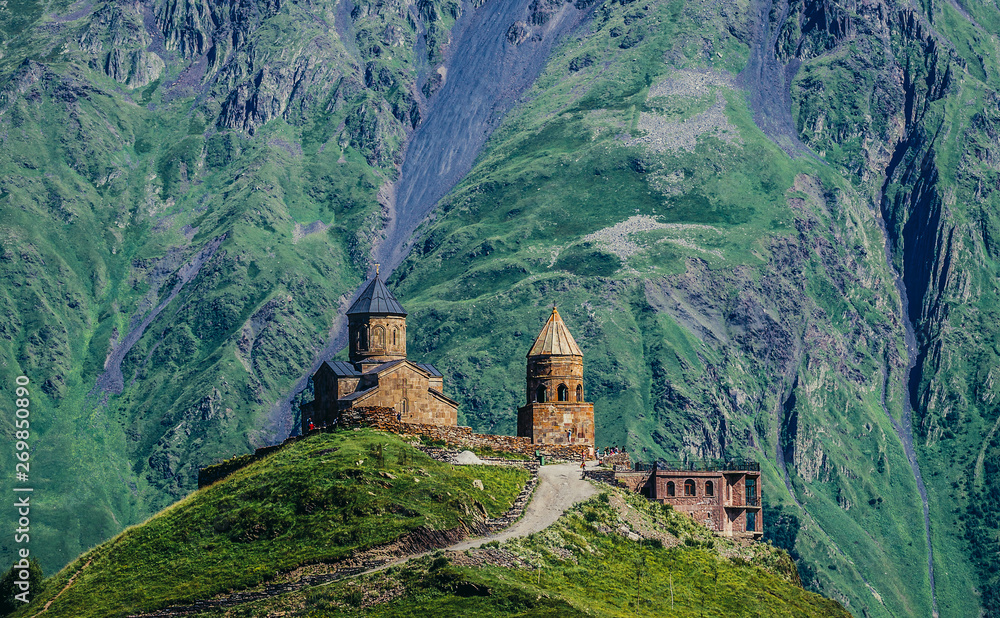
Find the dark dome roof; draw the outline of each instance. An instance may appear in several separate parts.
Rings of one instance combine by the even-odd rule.
[[[386,287],[377,274],[360,294],[348,310],[346,315],[363,314],[376,314],[406,316],[407,312],[402,307],[394,296]]]

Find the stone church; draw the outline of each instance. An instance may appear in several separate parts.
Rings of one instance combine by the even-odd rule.
[[[433,365],[409,361],[406,350],[406,312],[380,279],[378,271],[348,310],[349,361],[325,361],[313,376],[314,400],[301,406],[302,434],[308,431],[310,423],[318,427],[334,423],[344,411],[363,408],[393,408],[401,422],[426,425],[457,426],[457,402],[443,394],[444,377]],[[527,404],[518,410],[517,436],[530,439],[531,444],[593,447],[595,442],[593,404],[585,402],[583,384],[583,354],[557,311],[555,307],[527,355]]]
[[[310,422],[318,426],[331,423],[345,410],[370,407],[395,408],[402,422],[456,426],[458,402],[443,394],[443,375],[430,364],[413,362],[406,357],[406,312],[376,274],[348,310],[349,361],[325,361],[313,376],[315,400],[302,406],[302,433],[306,433]]]

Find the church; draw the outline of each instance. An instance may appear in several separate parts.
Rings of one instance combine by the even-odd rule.
[[[319,426],[333,423],[343,410],[365,407],[395,408],[402,422],[457,426],[458,402],[444,395],[444,377],[433,365],[408,360],[406,349],[406,312],[381,280],[377,273],[348,310],[349,361],[325,361],[314,375],[314,401],[302,406],[302,433],[306,433],[310,423]]]
[[[361,408],[393,408],[402,423],[457,426],[458,402],[444,395],[444,376],[432,365],[408,360],[406,348],[407,313],[381,280],[377,268],[375,277],[365,286],[348,310],[349,361],[324,361],[313,376],[314,400],[301,406],[302,434],[307,433],[311,424],[319,427],[335,423],[344,411]],[[517,435],[537,445],[594,446],[595,440],[593,404],[584,401],[583,354],[557,310],[553,310],[527,355],[526,404],[517,411]]]

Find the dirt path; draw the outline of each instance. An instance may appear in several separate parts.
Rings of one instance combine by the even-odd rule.
[[[522,537],[542,530],[554,523],[567,509],[599,492],[591,483],[583,479],[579,464],[560,464],[540,467],[539,472],[539,481],[534,494],[521,519],[508,528],[492,536],[466,540],[447,548],[448,550],[461,551],[479,546],[492,541],[503,541],[513,538]]]
[[[513,525],[494,535],[464,540],[447,546],[448,540],[442,538],[390,543],[389,546],[419,545],[423,548],[436,546],[441,550],[462,551],[496,540],[500,541],[525,536],[544,529],[553,523],[571,506],[597,493],[597,489],[589,482],[584,479],[578,464],[560,464],[546,466],[539,469],[537,486],[530,502],[525,509],[522,518]],[[360,565],[310,576],[294,581],[264,584],[263,589],[239,592],[228,597],[202,600],[183,606],[174,606],[147,613],[133,615],[133,618],[168,618],[241,605],[295,591],[310,586],[322,585],[358,575],[378,571],[439,550],[435,549],[414,551],[411,546],[406,554],[397,557],[378,560],[378,564],[367,568]],[[392,553],[391,546],[373,549],[383,555]],[[449,531],[429,535],[447,535]]]

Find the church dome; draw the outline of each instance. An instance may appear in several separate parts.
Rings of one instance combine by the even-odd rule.
[[[372,314],[404,316],[408,315],[394,296],[387,288],[377,274],[370,283],[360,294],[348,310],[346,315]]]

